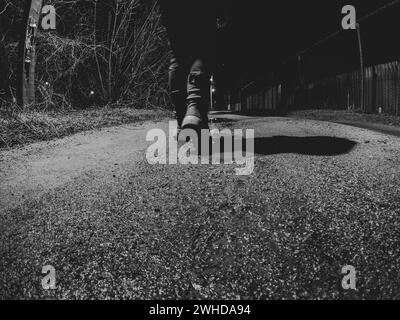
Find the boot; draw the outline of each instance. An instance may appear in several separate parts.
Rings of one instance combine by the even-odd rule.
[[[202,129],[208,129],[208,101],[207,97],[209,96],[209,79],[207,74],[198,72],[193,72],[189,74],[188,83],[188,87],[187,108],[185,116],[182,123],[182,128],[184,129],[189,128],[199,132]]]

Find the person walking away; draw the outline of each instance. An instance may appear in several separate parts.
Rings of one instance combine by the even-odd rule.
[[[169,71],[169,87],[171,99],[175,109],[179,129],[192,128],[198,132],[202,129],[208,129],[208,111],[210,99],[210,78],[212,74],[215,62],[216,34],[216,11],[215,4],[210,0],[159,0],[163,24],[166,28],[170,44],[171,52]]]

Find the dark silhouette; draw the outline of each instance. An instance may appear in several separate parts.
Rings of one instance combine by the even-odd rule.
[[[293,153],[305,155],[328,156],[333,156],[347,153],[351,151],[357,143],[348,139],[342,138],[324,136],[302,137],[278,136],[271,137],[255,138],[254,146],[255,154],[268,155],[283,153]]]
[[[304,155],[321,156],[335,156],[348,153],[354,148],[357,143],[351,140],[343,138],[324,136],[301,137],[281,136],[275,136],[271,137],[256,137],[254,140],[254,154],[263,155],[285,154],[292,153]],[[223,159],[224,147],[224,137],[219,138],[221,159]],[[242,144],[243,155],[246,151],[246,139],[243,137]],[[212,138],[210,138],[210,148],[209,155],[213,154],[212,149]]]
[[[171,48],[171,58],[169,70],[169,86],[171,99],[175,109],[178,123],[178,127],[193,127],[194,129],[207,128],[207,113],[209,101],[210,79],[215,61],[216,21],[216,11],[215,4],[210,0],[159,0],[163,23],[166,28]]]

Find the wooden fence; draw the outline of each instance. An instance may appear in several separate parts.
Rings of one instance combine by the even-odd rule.
[[[400,62],[396,61],[364,68],[364,78],[360,70],[338,75],[315,82],[301,85],[289,85],[284,82],[271,86],[261,87],[257,84],[248,90],[242,90],[240,100],[229,104],[229,109],[237,111],[263,111],[267,112],[271,111],[290,110],[309,108],[317,108],[344,109],[372,113],[376,113],[380,112],[400,116]]]

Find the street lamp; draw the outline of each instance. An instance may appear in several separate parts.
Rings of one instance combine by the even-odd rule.
[[[210,81],[210,109],[213,110],[214,106],[214,95],[216,91],[215,86],[214,76],[212,74]]]

